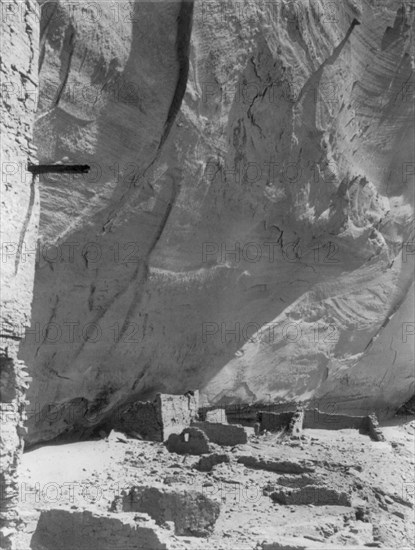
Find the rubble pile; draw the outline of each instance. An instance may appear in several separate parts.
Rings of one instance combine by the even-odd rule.
[[[81,504],[74,497],[76,490],[62,491],[62,498],[50,503],[40,502],[40,516],[29,504],[23,511],[32,521],[30,547],[34,550],[71,550],[75,548],[130,548],[182,550],[250,550],[268,548],[336,548],[382,547],[397,542],[403,548],[413,541],[409,525],[413,506],[410,483],[402,496],[401,480],[410,478],[414,463],[413,455],[405,452],[404,442],[415,429],[415,421],[394,433],[386,426],[381,431],[375,416],[370,414],[371,428],[366,417],[366,429],[356,429],[362,421],[340,416],[336,429],[331,425],[329,430],[316,427],[317,418],[314,410],[309,411],[311,428],[304,428],[302,422],[307,416],[307,409],[290,410],[290,420],[283,431],[262,430],[257,434],[252,427],[220,422],[217,412],[200,421],[197,414],[192,414],[191,425],[182,430],[182,422],[176,422],[177,433],[171,433],[165,441],[160,440],[164,421],[168,427],[179,417],[177,407],[165,407],[158,431],[153,431],[155,442],[112,430],[110,436],[94,442],[108,458],[108,466],[99,470],[93,469],[90,475],[102,483],[107,479],[123,481],[106,494]],[[157,402],[182,403],[180,396],[172,397],[160,395]],[[32,481],[28,492],[33,498],[33,506],[39,509],[39,502]],[[258,415],[268,421],[276,417]],[[132,416],[131,421],[138,426],[138,419]],[[85,487],[78,495],[89,494]],[[99,494],[96,487],[90,494]],[[326,424],[327,415],[320,418]],[[79,469],[86,470],[82,461]],[[400,441],[393,439],[399,433]]]

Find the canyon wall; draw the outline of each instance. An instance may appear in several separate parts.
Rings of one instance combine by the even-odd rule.
[[[0,65],[1,87],[0,111],[1,207],[1,297],[0,388],[1,425],[0,438],[0,548],[10,548],[11,536],[18,523],[15,509],[18,493],[17,467],[23,446],[25,394],[29,381],[26,364],[18,358],[19,346],[23,336],[21,328],[30,326],[30,321],[39,215],[39,193],[33,177],[27,170],[28,162],[34,162],[36,157],[32,136],[38,89],[38,75],[39,11],[37,3],[33,0],[22,1],[15,0],[1,4],[1,56]],[[22,254],[22,242],[28,246]]]
[[[389,415],[414,393],[413,348],[413,179],[413,4],[395,0],[347,0],[337,3],[320,0],[258,2],[151,2],[81,3],[61,1],[43,4],[40,26],[40,96],[34,135],[40,162],[90,164],[88,175],[45,175],[40,178],[40,231],[30,332],[26,331],[19,358],[30,366],[28,444],[76,431],[78,435],[106,420],[122,403],[150,398],[157,392],[179,393],[198,388],[206,404],[293,400],[316,403],[323,410]]]

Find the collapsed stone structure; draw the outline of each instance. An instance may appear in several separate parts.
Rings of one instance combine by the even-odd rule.
[[[153,520],[146,514],[111,513],[111,512],[104,513],[96,511],[59,508],[42,511],[34,534],[31,541],[31,550],[73,550],[77,548],[84,550],[113,550],[117,548],[128,550],[140,549],[165,550],[169,549],[166,532],[159,528]]]
[[[142,486],[131,487],[130,492],[113,505],[113,509],[119,508],[125,512],[141,512],[146,513],[155,520],[157,524],[162,525],[169,521],[174,523],[176,535],[186,535],[198,537],[206,537],[212,532],[220,511],[220,503],[199,491],[179,491],[168,487]]]

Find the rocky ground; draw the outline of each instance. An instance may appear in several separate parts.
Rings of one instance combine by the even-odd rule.
[[[178,520],[162,521],[157,516],[162,507],[149,512],[158,524],[168,548],[215,550],[224,549],[242,550],[246,549],[372,547],[409,549],[414,547],[414,521],[413,506],[414,486],[415,416],[395,418],[382,426],[386,442],[376,442],[355,430],[304,430],[302,439],[293,439],[282,433],[266,433],[257,437],[249,427],[248,444],[231,447],[212,446],[214,453],[224,455],[223,460],[230,460],[213,466],[211,471],[198,471],[200,456],[180,455],[169,452],[164,444],[144,441],[113,432],[105,439],[46,446],[25,453],[21,467],[20,511],[26,525],[18,541],[18,550],[30,548],[41,510],[61,508],[74,513],[87,509],[98,513],[126,511],[125,503],[131,487],[153,487],[157,494],[192,494],[195,502],[190,521],[202,522],[204,502],[220,507],[219,515],[203,536],[178,535]],[[183,522],[187,512],[177,502],[177,515]],[[145,505],[151,508],[150,497]],[[140,522],[147,518],[140,514]]]

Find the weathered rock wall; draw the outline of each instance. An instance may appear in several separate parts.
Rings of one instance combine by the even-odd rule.
[[[1,423],[0,440],[0,547],[9,548],[12,534],[18,522],[15,510],[17,494],[17,468],[23,444],[25,393],[28,385],[27,366],[18,356],[19,345],[23,336],[21,328],[30,325],[30,318],[34,276],[37,235],[39,215],[39,196],[36,184],[26,169],[29,161],[33,163],[36,157],[32,136],[38,89],[38,6],[34,0],[14,0],[1,3],[0,32],[1,51],[0,70],[1,82],[0,115],[1,209],[1,281],[0,390]],[[23,252],[21,245],[24,241],[27,247]]]
[[[207,404],[283,400],[318,401],[318,407],[364,415],[373,410],[387,415],[413,394],[413,187],[413,7],[399,1],[349,0],[337,3],[316,0],[263,2],[133,2],[101,3],[98,12],[90,3],[77,10],[64,0],[50,4],[41,17],[40,103],[35,133],[40,161],[89,163],[93,168],[87,177],[42,177],[40,239],[31,327],[20,355],[31,367],[30,409],[40,412],[29,421],[29,442],[49,439],[74,425],[95,423],[127,400],[151,398],[156,392],[178,393],[198,387]],[[83,402],[82,412],[67,425],[47,419],[47,412]]]

